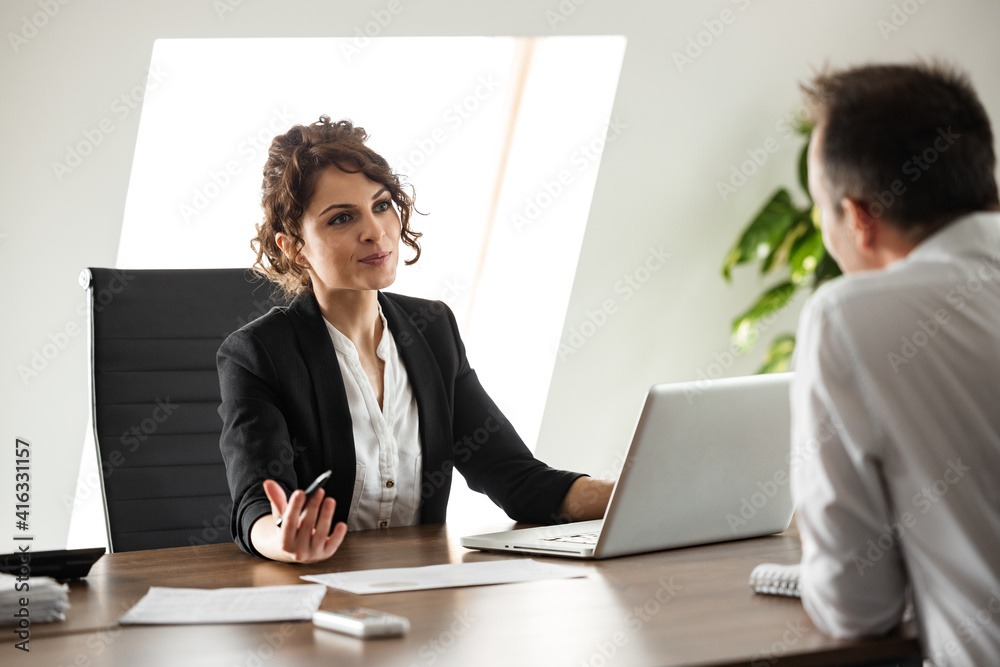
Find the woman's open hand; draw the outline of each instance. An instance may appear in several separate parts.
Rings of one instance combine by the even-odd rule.
[[[264,516],[254,523],[251,532],[251,540],[255,548],[265,556],[272,559],[287,562],[309,563],[324,560],[333,555],[342,543],[347,531],[346,523],[340,522],[330,531],[336,504],[334,499],[325,497],[325,491],[320,487],[307,501],[305,493],[300,489],[293,492],[290,497],[286,497],[284,489],[275,481],[268,479],[263,482],[264,490],[271,504],[272,514]],[[281,527],[276,525],[278,517],[283,517]]]

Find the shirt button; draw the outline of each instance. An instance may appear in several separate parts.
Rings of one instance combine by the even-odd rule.
[[[388,520],[381,520],[379,524],[379,527],[383,529],[387,527],[388,525]]]
[[[395,484],[394,481],[395,480],[388,480],[386,483],[386,487],[389,488],[393,488]]]

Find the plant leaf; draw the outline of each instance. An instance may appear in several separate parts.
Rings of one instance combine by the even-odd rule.
[[[771,254],[775,247],[779,246],[796,220],[797,210],[792,203],[790,195],[786,189],[780,187],[743,231],[740,237],[725,258],[722,269],[723,275],[727,281],[731,280],[731,270],[734,266],[759,260]]]
[[[801,149],[798,160],[798,176],[799,184],[809,199],[811,205],[813,200],[808,185],[808,151],[811,140],[811,127],[810,133],[805,144]]]
[[[747,352],[754,346],[759,333],[759,324],[762,319],[783,309],[791,300],[799,287],[791,281],[785,281],[768,290],[747,310],[732,321],[732,340],[743,353]]]
[[[798,217],[779,244],[777,244],[769,255],[764,260],[761,266],[761,275],[765,275],[777,266],[781,266],[787,263],[790,255],[799,239],[807,232],[810,224],[802,219],[802,211],[797,211]]]
[[[802,284],[817,268],[821,259],[826,253],[821,232],[813,226],[810,219],[806,217],[806,232],[796,242],[792,249],[789,261],[789,273],[791,281],[797,284]]]
[[[781,334],[771,343],[761,366],[758,370],[758,374],[777,373],[789,371],[796,341],[794,334]]]

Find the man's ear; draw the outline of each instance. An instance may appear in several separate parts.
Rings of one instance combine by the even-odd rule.
[[[844,212],[844,220],[851,235],[857,250],[862,251],[872,250],[880,229],[881,220],[877,216],[873,215],[868,204],[844,197],[840,203]]]

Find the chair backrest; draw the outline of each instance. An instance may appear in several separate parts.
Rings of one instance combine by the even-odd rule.
[[[221,401],[215,354],[226,335],[280,303],[272,299],[272,286],[255,279],[247,269],[165,270],[126,270],[91,268],[82,272],[80,282],[88,291],[91,354],[90,359],[92,416],[99,460],[110,551],[126,551],[231,541],[229,526],[232,504],[219,445],[222,423],[217,410]]]

